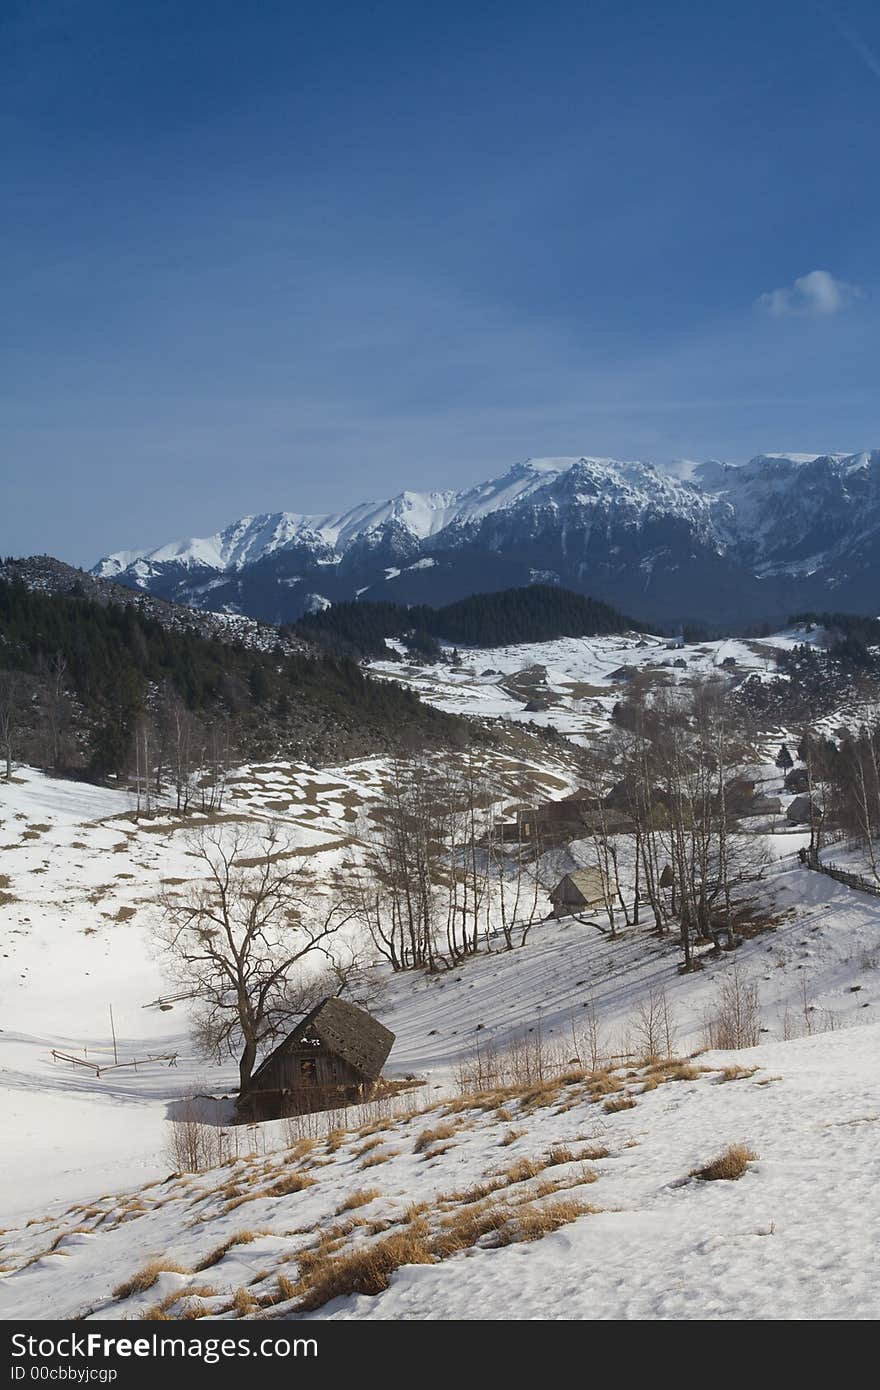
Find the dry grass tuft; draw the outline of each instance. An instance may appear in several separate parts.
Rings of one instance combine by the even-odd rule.
[[[302,1137],[294,1142],[287,1151],[287,1158],[293,1161],[299,1161],[310,1155],[317,1145],[317,1139],[310,1137]]]
[[[207,1316],[209,1311],[201,1299],[215,1297],[217,1292],[214,1288],[208,1285],[192,1285],[173,1292],[141,1315],[146,1320],[171,1320],[170,1309],[186,1300],[197,1300],[192,1304],[187,1304],[182,1313],[175,1315],[185,1320]]]
[[[115,1287],[113,1291],[113,1296],[118,1299],[124,1299],[129,1297],[133,1294],[145,1291],[155,1284],[160,1274],[167,1272],[186,1274],[191,1272],[179,1264],[165,1260],[156,1259],[151,1261],[129,1279]]]
[[[316,1179],[301,1172],[294,1172],[286,1175],[267,1189],[267,1195],[274,1197],[279,1197],[302,1191],[316,1184]]]
[[[430,1249],[437,1258],[443,1260],[482,1241],[493,1246],[501,1246],[517,1242],[533,1241],[596,1209],[575,1199],[568,1199],[540,1205],[531,1202],[514,1206],[505,1203],[476,1205],[445,1218],[441,1230],[431,1240]]]
[[[605,1113],[611,1114],[635,1108],[636,1102],[631,1096],[622,1096],[621,1097],[608,1099],[604,1102],[603,1109]]]
[[[289,1301],[298,1296],[299,1289],[299,1285],[292,1281],[286,1275],[277,1275],[278,1301]]]
[[[336,1210],[336,1216],[344,1212],[356,1209],[367,1204],[382,1195],[379,1188],[360,1188],[351,1193],[340,1205]]]
[[[307,1311],[317,1309],[335,1298],[356,1294],[373,1296],[387,1290],[392,1273],[403,1265],[432,1263],[433,1257],[426,1241],[424,1230],[415,1222],[410,1228],[346,1254],[326,1256],[317,1253],[312,1259],[301,1259],[300,1310]]]
[[[217,1264],[234,1246],[252,1243],[256,1238],[257,1233],[246,1230],[238,1232],[231,1236],[221,1245],[217,1247],[195,1267],[195,1272],[200,1272]]]
[[[374,1150],[383,1143],[382,1137],[372,1137],[358,1147],[354,1149],[354,1157],[361,1157]]]
[[[578,1186],[591,1184],[597,1181],[599,1176],[595,1171],[586,1167],[583,1167],[574,1173],[556,1178],[548,1178],[539,1183],[528,1195],[528,1200],[547,1196],[563,1190]]]
[[[507,1185],[507,1179],[502,1176],[474,1186],[470,1188],[437,1195],[435,1202],[436,1207],[465,1206],[481,1202]]]
[[[534,1084],[523,1091],[520,1096],[520,1109],[526,1112],[554,1104],[558,1100],[565,1084],[571,1084],[560,1077],[554,1077],[545,1079]]]
[[[239,1317],[247,1317],[252,1315],[260,1306],[258,1301],[248,1289],[241,1287],[237,1289],[233,1298],[231,1307],[235,1309],[236,1313]]]
[[[719,1084],[747,1078],[753,1076],[759,1068],[755,1067],[745,1067],[737,1065],[723,1067],[718,1079]]]
[[[545,1167],[556,1166],[573,1162],[581,1157],[572,1152],[568,1147],[562,1145],[552,1146],[548,1152],[545,1162]]]
[[[536,1240],[569,1224],[582,1215],[593,1213],[598,1209],[573,1199],[567,1199],[540,1206],[529,1206],[518,1209],[515,1218],[515,1230],[511,1239],[525,1242]]]
[[[223,1208],[221,1213],[225,1216],[243,1205],[251,1201],[257,1200],[268,1194],[259,1191],[241,1193],[228,1201]]]
[[[504,1204],[491,1206],[484,1203],[471,1205],[444,1218],[440,1231],[433,1236],[430,1243],[431,1253],[440,1260],[444,1260],[464,1249],[469,1249],[485,1236],[494,1233],[499,1244],[508,1243],[501,1238],[501,1233],[511,1218],[513,1208]]]
[[[364,1170],[384,1163],[398,1154],[399,1150],[390,1150],[380,1153],[375,1153],[365,1158],[361,1166]]]
[[[456,1133],[457,1126],[449,1123],[439,1125],[432,1129],[424,1129],[417,1138],[414,1145],[414,1153],[421,1153],[438,1142],[449,1139]]]
[[[698,1079],[704,1068],[695,1067],[687,1062],[680,1062],[665,1068],[662,1079],[669,1082],[680,1081],[689,1081]]]
[[[499,1141],[499,1146],[506,1147],[512,1145],[520,1137],[525,1133],[525,1130],[520,1130],[510,1129]]]
[[[547,1165],[545,1160],[523,1158],[516,1161],[501,1174],[506,1184],[510,1185],[525,1181],[540,1174]]]
[[[433,1148],[425,1151],[422,1155],[423,1160],[429,1161],[437,1158],[455,1146],[450,1142],[436,1144]]]
[[[610,1151],[603,1145],[588,1145],[578,1156],[581,1161],[588,1161],[593,1162],[610,1157]]]
[[[730,1146],[708,1164],[703,1167],[692,1170],[690,1176],[704,1181],[727,1180],[731,1181],[739,1179],[747,1170],[750,1162],[759,1156],[746,1144],[735,1144]]]
[[[199,1320],[211,1316],[211,1311],[205,1303],[198,1298],[194,1298],[191,1302],[186,1303],[178,1315],[180,1320]]]
[[[609,1072],[595,1072],[588,1078],[587,1083],[591,1099],[595,1101],[603,1097],[620,1091],[624,1088],[621,1079]]]

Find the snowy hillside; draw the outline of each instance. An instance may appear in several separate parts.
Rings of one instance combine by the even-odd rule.
[[[234,1070],[196,1058],[187,1033],[186,1005],[145,1008],[170,991],[149,945],[158,886],[191,875],[183,828],[171,815],[135,820],[125,794],[57,781],[21,770],[4,794],[2,825],[3,874],[0,910],[4,964],[0,1045],[0,1085],[11,1130],[5,1155],[15,1179],[3,1199],[6,1217],[163,1173],[169,1105],[194,1088],[218,1095],[231,1093]],[[524,949],[481,956],[460,970],[434,975],[375,971],[372,987],[375,1011],[398,1036],[390,1062],[391,1074],[419,1073],[445,1089],[476,1046],[500,1049],[537,1026],[548,1044],[566,1046],[587,1009],[599,1018],[604,1047],[612,1053],[630,1050],[633,1025],[643,1001],[660,988],[668,998],[678,1047],[693,1048],[703,1039],[705,1015],[732,966],[728,957],[697,976],[681,977],[675,937],[658,940],[647,927],[628,929],[613,942],[596,925],[571,921],[535,926]],[[869,1021],[880,1002],[876,901],[802,869],[795,858],[804,833],[796,831],[766,837],[777,867],[768,874],[761,897],[775,924],[770,934],[747,941],[736,955],[737,970],[758,984],[764,1025],[771,1038]],[[281,816],[320,885],[357,850],[357,819],[384,784],[381,765],[366,763],[320,773],[282,765],[242,769],[227,801],[230,823]],[[112,1004],[120,1059],[178,1054],[175,1067],[160,1061],[97,1077],[52,1059],[52,1048],[107,1063],[113,1054],[108,1015]],[[508,764],[512,793],[523,773],[542,779],[548,796],[563,796],[573,785],[563,763],[551,771]],[[546,886],[589,851],[576,844],[548,853],[541,871]]]
[[[520,1318],[666,1318],[689,1319],[875,1318],[880,1311],[873,1257],[880,1226],[880,1205],[875,1178],[876,1071],[880,1057],[880,1025],[865,1029],[634,1069],[599,1072],[573,1062],[562,1079],[508,1087],[400,1117],[380,1116],[354,1131],[285,1137],[277,1151],[242,1157],[200,1175],[172,1174],[120,1196],[73,1204],[61,1214],[35,1210],[32,1224],[3,1234],[4,1315],[33,1316],[47,1306],[61,1318],[195,1317],[509,1319],[512,1287]],[[731,1176],[709,1179],[724,1154]]]
[[[550,841],[527,870],[538,904],[534,922],[506,950],[497,903],[488,902],[478,954],[435,971],[390,969],[352,923],[339,938],[337,953],[365,952],[360,996],[396,1037],[384,1074],[411,1088],[349,1111],[232,1127],[236,1065],[199,1056],[189,1031],[189,1002],[177,996],[153,944],[161,891],[183,892],[199,875],[190,832],[208,824],[223,836],[277,822],[315,900],[327,900],[362,866],[375,809],[392,791],[391,765],[377,757],[318,770],[304,763],[270,762],[233,769],[219,810],[180,816],[160,796],[146,815],[123,788],[87,786],[20,767],[0,787],[0,1095],[7,1120],[0,1225],[0,1299],[6,1315],[82,1317],[508,1317],[508,1281],[516,1280],[523,1317],[710,1317],[877,1316],[866,1229],[878,1216],[872,1185],[874,1082],[880,1036],[880,898],[808,870],[798,857],[810,834],[767,810],[737,828],[764,861],[733,953],[697,944],[697,970],[683,975],[677,930],[658,933],[646,906],[638,923],[620,918],[613,936],[601,911],[547,920],[549,890],[564,874],[596,863],[590,838]],[[713,674],[730,683],[774,671],[773,650],[824,640],[820,629],[791,628],[759,641],[680,644],[640,633],[463,652],[460,664],[376,663],[377,674],[413,682],[427,700],[464,713],[546,723],[587,746],[602,738],[633,671],[686,688],[693,677]],[[503,820],[525,797],[559,801],[580,786],[575,745],[563,738],[526,757],[482,749],[478,781]],[[705,1049],[729,992],[753,1000],[755,1046],[720,1055]],[[768,728],[755,744],[750,775],[764,803],[784,790],[774,758],[788,730]],[[197,1116],[212,1156],[209,1171],[183,1172],[174,1127]],[[692,1174],[734,1144],[753,1152],[737,1180],[704,1181]],[[621,890],[632,901],[633,855],[624,834],[618,844]],[[816,1203],[816,1184],[832,1173],[831,1191]]]
[[[422,664],[410,658],[403,647],[390,641],[401,657],[370,663],[373,674],[410,685],[424,700],[447,712],[472,716],[495,717],[553,728],[581,744],[608,727],[612,710],[637,672],[658,683],[678,684],[713,675],[734,686],[751,675],[763,680],[776,677],[774,651],[821,643],[826,635],[819,627],[794,626],[764,639],[734,639],[688,644],[642,633],[582,638],[561,638],[555,641],[490,648],[461,649],[458,665],[445,662]]]

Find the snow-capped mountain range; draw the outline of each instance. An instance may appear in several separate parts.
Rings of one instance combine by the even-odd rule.
[[[589,457],[528,459],[501,476],[460,491],[410,492],[329,515],[280,512],[242,518],[217,534],[145,550],[115,552],[97,563],[92,573],[198,608],[240,613],[274,622],[291,621],[310,608],[355,597],[441,604],[472,593],[534,582],[556,583],[610,602],[643,619],[727,621],[783,617],[796,609],[823,607],[875,613],[880,572],[880,450],[849,455],[764,454],[741,466],[711,460],[663,471],[648,463]]]

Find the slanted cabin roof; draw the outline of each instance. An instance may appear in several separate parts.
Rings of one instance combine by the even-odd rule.
[[[594,899],[597,892],[602,893],[602,875],[598,869],[581,869],[565,875],[551,892],[551,900],[576,901],[579,896],[586,904]]]
[[[344,1000],[328,996],[305,1016],[287,1037],[264,1059],[251,1078],[249,1090],[261,1089],[261,1077],[264,1083],[274,1061],[299,1050],[313,1038],[329,1052],[340,1058],[369,1081],[377,1081],[396,1036],[364,1010]]]

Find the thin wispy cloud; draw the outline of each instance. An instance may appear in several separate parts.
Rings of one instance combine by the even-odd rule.
[[[827,317],[838,313],[850,306],[863,293],[860,287],[837,278],[826,270],[816,269],[796,279],[791,286],[778,288],[761,295],[757,302],[759,308],[773,317]]]
[[[820,10],[831,22],[848,44],[859,55],[866,67],[880,80],[880,59],[856,30],[834,10],[822,5],[818,5]]]

